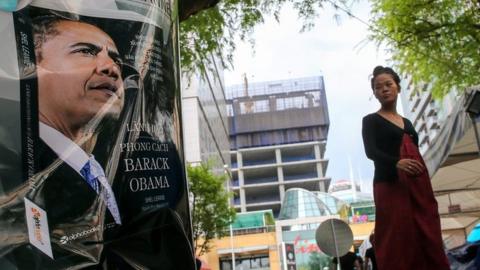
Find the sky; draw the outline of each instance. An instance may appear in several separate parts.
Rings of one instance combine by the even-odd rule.
[[[257,27],[253,35],[255,43],[253,50],[249,43],[237,42],[237,49],[234,55],[233,69],[225,71],[224,77],[226,86],[243,83],[242,74],[246,73],[249,82],[257,82],[323,75],[325,84],[330,120],[330,126],[325,157],[329,162],[326,176],[331,177],[333,181],[344,179],[355,179],[364,192],[372,193],[373,163],[365,157],[361,135],[361,120],[364,115],[378,110],[379,106],[370,89],[370,75],[375,65],[388,65],[388,55],[383,48],[378,48],[374,42],[367,40],[368,33],[367,26],[358,20],[350,17],[345,13],[325,4],[325,8],[319,11],[319,16],[315,21],[315,27],[309,31],[300,33],[302,22],[291,7],[287,6],[281,10],[280,23],[269,17],[265,23]],[[370,7],[366,0],[355,1],[350,12],[363,21],[368,23]],[[341,19],[335,19],[336,13]]]

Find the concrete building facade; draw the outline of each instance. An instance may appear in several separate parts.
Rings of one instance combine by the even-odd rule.
[[[449,94],[441,100],[435,99],[432,96],[428,84],[414,85],[407,77],[402,84],[402,90],[400,96],[405,117],[411,120],[419,135],[419,147],[422,154],[424,154],[431,148],[436,137],[441,135],[441,129],[444,127],[447,120],[453,114],[457,108],[459,99],[453,92]]]
[[[230,187],[234,194],[233,203],[239,212],[254,211],[268,209],[272,209],[275,217],[278,215],[286,190],[297,187],[312,191],[327,192],[331,179],[326,176],[328,161],[324,156],[329,126],[329,118],[323,78],[322,76],[288,80],[236,85],[228,88],[226,93],[232,168],[232,179]]]
[[[402,91],[400,95],[403,109],[405,117],[411,120],[415,128],[419,135],[419,147],[428,168],[430,175],[433,176],[437,171],[441,167],[477,158],[476,149],[472,151],[471,148],[461,146],[462,141],[471,125],[470,119],[466,117],[464,105],[465,101],[465,94],[453,90],[441,99],[435,99],[430,90],[428,84],[414,85],[407,77],[402,85]]]

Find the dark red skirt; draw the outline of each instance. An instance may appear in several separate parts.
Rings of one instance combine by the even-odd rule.
[[[374,197],[376,208],[375,239],[375,248],[378,270],[442,270],[450,269],[443,247],[437,203],[433,193],[429,176],[427,170],[420,175],[413,177],[409,176],[402,171],[398,171],[398,180],[374,183]],[[416,146],[409,135],[405,134],[403,138],[400,153],[400,158],[408,158],[418,160],[426,166]]]

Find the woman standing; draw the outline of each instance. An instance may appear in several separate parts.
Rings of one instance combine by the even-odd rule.
[[[397,113],[396,108],[398,95],[400,91],[400,78],[394,70],[388,67],[377,66],[374,70],[371,85],[374,94],[382,107],[376,112],[368,115],[363,118],[362,134],[367,157],[374,161],[375,170],[374,177],[374,197],[376,208],[375,241],[375,251],[378,269],[383,270],[439,270],[450,269],[443,247],[437,203],[434,197],[427,169],[418,149],[418,136],[411,122]]]

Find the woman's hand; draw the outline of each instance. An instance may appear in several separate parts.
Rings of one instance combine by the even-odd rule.
[[[424,172],[425,168],[422,163],[416,160],[412,159],[402,159],[397,162],[396,167],[401,170],[405,172],[409,175],[411,176],[415,176],[420,174]]]

